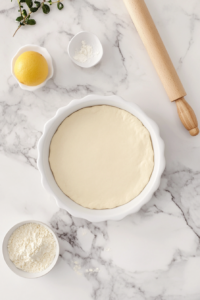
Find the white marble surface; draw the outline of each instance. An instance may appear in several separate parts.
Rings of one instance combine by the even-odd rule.
[[[11,38],[17,24],[13,21],[17,15],[16,0],[0,2],[0,83],[0,223],[0,237],[1,241],[9,228],[16,223],[28,219],[37,219],[51,224],[60,239],[61,251],[59,260],[54,270],[44,277],[36,280],[26,280],[18,277],[9,270],[0,255],[0,299],[5,300],[44,300],[66,299],[77,300],[200,300],[200,137],[190,137],[189,133],[183,128],[177,116],[175,104],[170,103],[155,71],[125,8],[122,0],[85,0],[64,0],[65,9],[59,13],[54,6],[48,16],[38,12],[36,17],[38,26],[20,29],[16,36]],[[130,216],[119,222],[109,222],[94,224],[72,217],[64,211],[58,209],[53,199],[41,187],[39,173],[36,166],[37,154],[37,142],[42,133],[44,123],[53,116],[58,108],[67,104],[72,99],[81,97],[91,93],[103,95],[117,94],[126,100],[137,104],[153,119],[157,122],[166,145],[166,154],[167,166],[159,189],[151,200],[139,213]],[[200,90],[199,86],[200,70],[200,0],[145,0],[188,94],[187,99],[195,110],[200,121]],[[43,88],[32,93],[21,90],[10,73],[10,61],[18,48],[29,43],[37,44],[47,48],[53,58],[55,70],[54,78]],[[67,54],[67,46],[70,38],[80,30],[93,31],[102,42],[105,54],[100,64],[91,69],[81,69],[72,63]]]

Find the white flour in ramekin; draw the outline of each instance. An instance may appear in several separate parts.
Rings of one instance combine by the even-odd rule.
[[[22,270],[27,272],[32,273],[40,272],[47,268],[52,262],[55,256],[56,252],[56,243],[54,238],[52,234],[46,227],[39,224],[34,223],[30,223],[21,226],[14,231],[10,238],[8,242],[8,251],[10,259],[14,263],[16,267]]]
[[[86,44],[86,42],[84,41],[82,41],[81,46],[81,48],[75,52],[74,59],[79,62],[83,63],[87,61],[95,55],[99,54],[97,53],[99,52],[93,52],[93,47],[90,45]]]

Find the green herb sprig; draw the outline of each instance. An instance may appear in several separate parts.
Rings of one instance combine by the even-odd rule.
[[[48,14],[50,11],[50,6],[53,4],[57,4],[57,6],[58,10],[62,10],[64,6],[62,2],[62,0],[59,0],[54,2],[50,0],[46,1],[47,0],[39,1],[34,1],[34,4],[32,0],[17,0],[19,6],[19,10],[18,11],[20,14],[20,16],[16,18],[16,20],[19,24],[18,27],[14,33],[13,36],[14,37],[17,32],[22,26],[29,25],[35,25],[36,23],[35,19],[31,18],[32,13],[34,13],[38,11],[41,7],[44,14]],[[25,3],[27,7],[25,10],[24,5]],[[28,9],[28,13],[27,11]]]

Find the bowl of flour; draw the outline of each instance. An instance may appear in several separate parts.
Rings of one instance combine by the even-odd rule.
[[[58,240],[56,236],[49,226],[41,222],[37,221],[30,220],[19,223],[12,227],[7,233],[4,239],[3,244],[3,253],[4,259],[10,269],[16,274],[22,277],[27,278],[37,278],[43,276],[52,270],[56,263],[58,259],[59,255],[59,245]]]

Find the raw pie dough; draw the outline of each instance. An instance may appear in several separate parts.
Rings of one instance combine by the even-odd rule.
[[[111,106],[103,105],[84,108],[72,114],[64,120],[58,128],[52,139],[50,147],[49,161],[52,172],[57,183],[61,190],[70,198],[81,206],[92,209],[105,209],[117,207],[127,203],[141,193],[147,184],[151,176],[154,166],[154,154],[150,135],[148,131],[136,117],[124,110]]]

